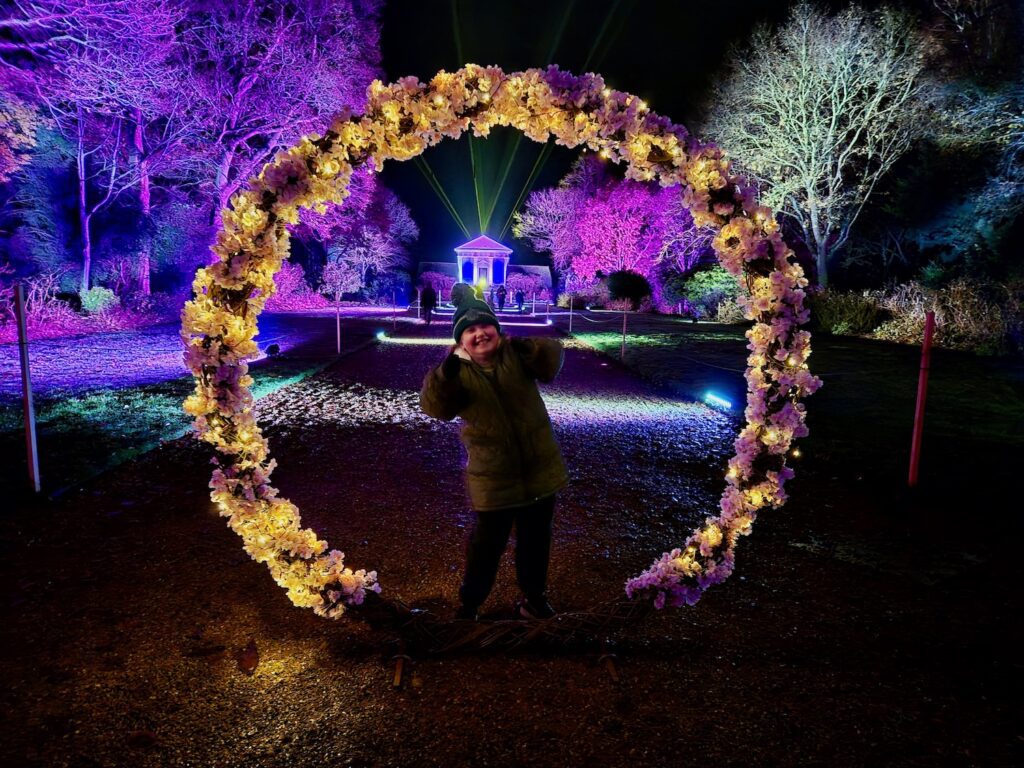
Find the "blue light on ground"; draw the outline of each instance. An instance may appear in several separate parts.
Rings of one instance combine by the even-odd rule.
[[[728,410],[732,408],[731,402],[709,391],[705,396],[704,400],[707,404],[724,410]]]

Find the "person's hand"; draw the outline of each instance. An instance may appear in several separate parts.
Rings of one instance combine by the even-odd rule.
[[[516,337],[511,337],[509,342],[513,350],[522,357],[525,357],[530,355],[532,351],[532,346],[528,339]]]
[[[441,371],[443,378],[447,381],[454,381],[458,379],[459,372],[461,365],[460,358],[455,354],[454,347],[441,365]]]

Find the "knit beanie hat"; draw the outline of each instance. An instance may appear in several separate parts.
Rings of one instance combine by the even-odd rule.
[[[487,324],[492,325],[501,333],[500,324],[489,305],[475,297],[472,287],[461,283],[454,286],[451,293],[452,300],[456,307],[453,317],[453,335],[455,342],[459,342],[464,331],[473,325],[480,324]]]

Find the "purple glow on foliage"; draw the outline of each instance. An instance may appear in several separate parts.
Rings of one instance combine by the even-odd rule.
[[[660,296],[659,284],[667,272],[689,273],[700,264],[713,259],[709,234],[695,227],[691,215],[682,204],[678,188],[662,188],[655,184],[615,178],[602,161],[591,155],[585,155],[557,187],[532,193],[517,220],[515,234],[537,251],[550,253],[555,268],[562,275],[566,290],[578,290],[596,282],[598,273],[606,275],[623,270],[633,271],[646,278]]]

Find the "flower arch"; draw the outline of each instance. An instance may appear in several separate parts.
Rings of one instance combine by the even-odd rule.
[[[182,330],[186,363],[195,376],[195,392],[184,402],[199,437],[214,446],[219,455],[210,485],[213,499],[251,557],[266,564],[293,603],[334,619],[379,589],[376,572],[347,568],[343,555],[301,525],[299,510],[269,483],[276,463],[255,421],[247,362],[257,357],[256,318],[275,289],[274,278],[290,248],[286,224],[297,222],[300,208],[324,212],[328,203],[342,203],[354,168],[368,163],[378,170],[386,160],[409,160],[445,138],[459,138],[467,129],[484,138],[495,125],[513,126],[535,141],[553,139],[569,148],[582,145],[626,166],[628,178],[678,187],[697,224],[715,226],[714,248],[723,266],[748,290],[743,306],[749,320],[746,423],[736,440],[717,517],[708,517],[681,546],[662,555],[647,571],[625,582],[627,597],[650,599],[657,608],[696,603],[704,590],[731,574],[738,537],[748,533],[759,511],[786,502],[785,483],[794,475],[785,460],[793,439],[807,435],[802,399],[821,385],[807,368],[810,334],[799,327],[807,320],[803,289],[808,283],[784,242],[771,211],[756,204],[756,190],[732,173],[720,150],[692,139],[684,128],[650,111],[638,97],[607,88],[599,75],[576,76],[554,67],[507,74],[498,68],[467,65],[454,73],[440,72],[426,85],[411,76],[388,85],[372,82],[364,116],[339,116],[323,136],[306,136],[294,148],[280,152],[244,190],[233,196],[212,250],[219,258],[195,274],[193,299],[184,307]]]

